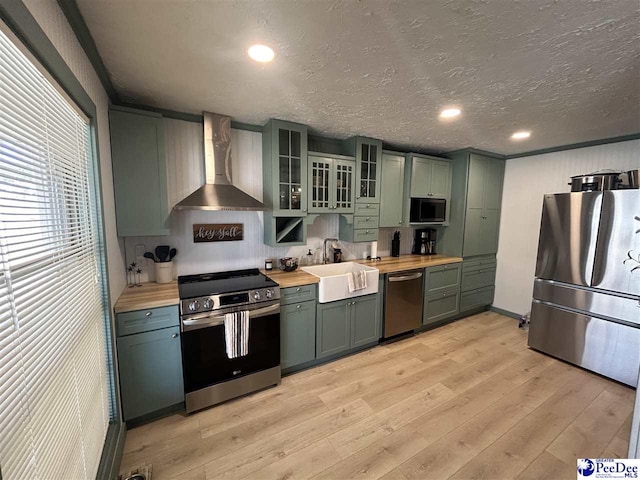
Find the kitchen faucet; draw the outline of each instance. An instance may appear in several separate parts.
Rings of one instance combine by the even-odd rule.
[[[340,240],[333,238],[326,238],[323,243],[323,264],[325,264],[329,263],[329,258],[327,254],[327,243],[330,242],[337,242]]]

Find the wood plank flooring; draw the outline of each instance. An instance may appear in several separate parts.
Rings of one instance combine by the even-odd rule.
[[[128,431],[121,472],[146,462],[152,464],[154,480],[179,478],[199,480],[226,479],[373,479],[396,480],[427,479],[576,479],[576,457],[626,457],[633,405],[634,390],[526,348],[526,333],[518,329],[515,320],[490,312],[485,312],[390,345],[383,346],[283,378],[282,385],[188,416],[177,414]]]

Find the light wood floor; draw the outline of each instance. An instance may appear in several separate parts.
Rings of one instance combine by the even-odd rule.
[[[122,472],[142,463],[152,463],[153,479],[292,479],[317,478],[338,480],[356,478],[395,480],[416,479],[576,479],[576,457],[626,457],[634,396],[633,390],[526,348],[526,333],[519,330],[514,320],[488,311],[403,341],[374,349],[284,378],[281,385],[189,416],[175,415],[128,431]]]

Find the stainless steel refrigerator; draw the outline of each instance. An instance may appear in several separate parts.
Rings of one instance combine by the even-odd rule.
[[[640,190],[630,189],[545,195],[541,224],[528,343],[530,347],[629,385],[637,387],[640,364]]]

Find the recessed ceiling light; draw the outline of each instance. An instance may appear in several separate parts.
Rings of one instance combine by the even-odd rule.
[[[248,50],[248,55],[254,60],[258,62],[265,63],[272,61],[275,55],[273,49],[265,45],[258,44],[251,46]]]
[[[461,110],[457,108],[448,108],[441,111],[440,116],[441,118],[448,119],[456,117],[460,115],[461,114]]]
[[[516,132],[510,137],[515,140],[520,140],[529,138],[531,134],[531,132],[527,131],[519,131],[517,132]]]

